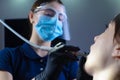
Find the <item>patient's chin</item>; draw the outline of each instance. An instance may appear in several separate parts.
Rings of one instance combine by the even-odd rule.
[[[94,68],[93,65],[86,63],[85,64],[84,68],[86,72],[87,73],[92,76],[94,72]]]

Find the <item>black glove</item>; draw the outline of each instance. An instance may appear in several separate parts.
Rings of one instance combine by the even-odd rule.
[[[78,59],[76,55],[76,54],[80,49],[78,47],[70,46],[64,46],[64,47],[54,52],[50,53],[49,54],[47,64],[44,72],[40,74],[37,76],[36,75],[36,80],[57,80],[58,77],[62,69],[63,65],[64,65],[69,62],[73,61],[77,61]]]
[[[81,57],[79,61],[79,68],[77,76],[77,80],[93,80],[92,76],[88,75],[85,71],[84,69],[84,65],[86,61],[86,58],[85,57]],[[87,52],[87,54],[88,54],[88,53]]]
[[[68,45],[70,46],[65,46],[62,48],[54,52],[50,53],[49,58],[48,60],[52,62],[53,63],[58,64],[62,64],[62,65],[70,61],[74,61],[78,60],[77,56],[76,56],[78,51],[81,50],[77,47],[72,46]]]

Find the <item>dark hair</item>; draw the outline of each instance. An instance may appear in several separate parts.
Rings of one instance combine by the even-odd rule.
[[[120,43],[120,14],[118,14],[113,20],[114,23],[115,21],[115,29],[114,40],[115,38],[117,42]]]
[[[47,3],[48,1],[48,3],[53,1],[57,1],[59,3],[63,5],[62,1],[60,0],[39,0],[35,1],[31,9],[32,12],[33,10],[33,13],[36,8],[37,7],[41,5],[43,3]]]

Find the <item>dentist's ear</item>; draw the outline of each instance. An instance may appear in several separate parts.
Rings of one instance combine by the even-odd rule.
[[[33,17],[33,12],[31,10],[29,13],[29,19],[31,24],[35,23],[34,22]]]
[[[116,59],[120,59],[120,47],[118,48],[116,48],[112,54],[112,57]]]

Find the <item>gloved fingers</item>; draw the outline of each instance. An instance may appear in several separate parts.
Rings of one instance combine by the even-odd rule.
[[[70,61],[75,61],[79,60],[77,56],[78,55],[78,51],[81,49],[79,47],[69,46],[63,46],[65,47],[61,48],[58,50],[54,52],[52,52],[47,56],[49,56],[49,60],[55,63],[60,63],[60,64],[64,62],[66,63]]]
[[[67,52],[62,54],[65,56],[66,56],[67,59],[72,60],[78,60],[77,53],[79,52]]]
[[[72,52],[70,51],[74,52],[77,52],[81,49],[78,47],[73,46],[69,45],[67,45],[57,51],[62,52],[70,52],[68,51]]]

